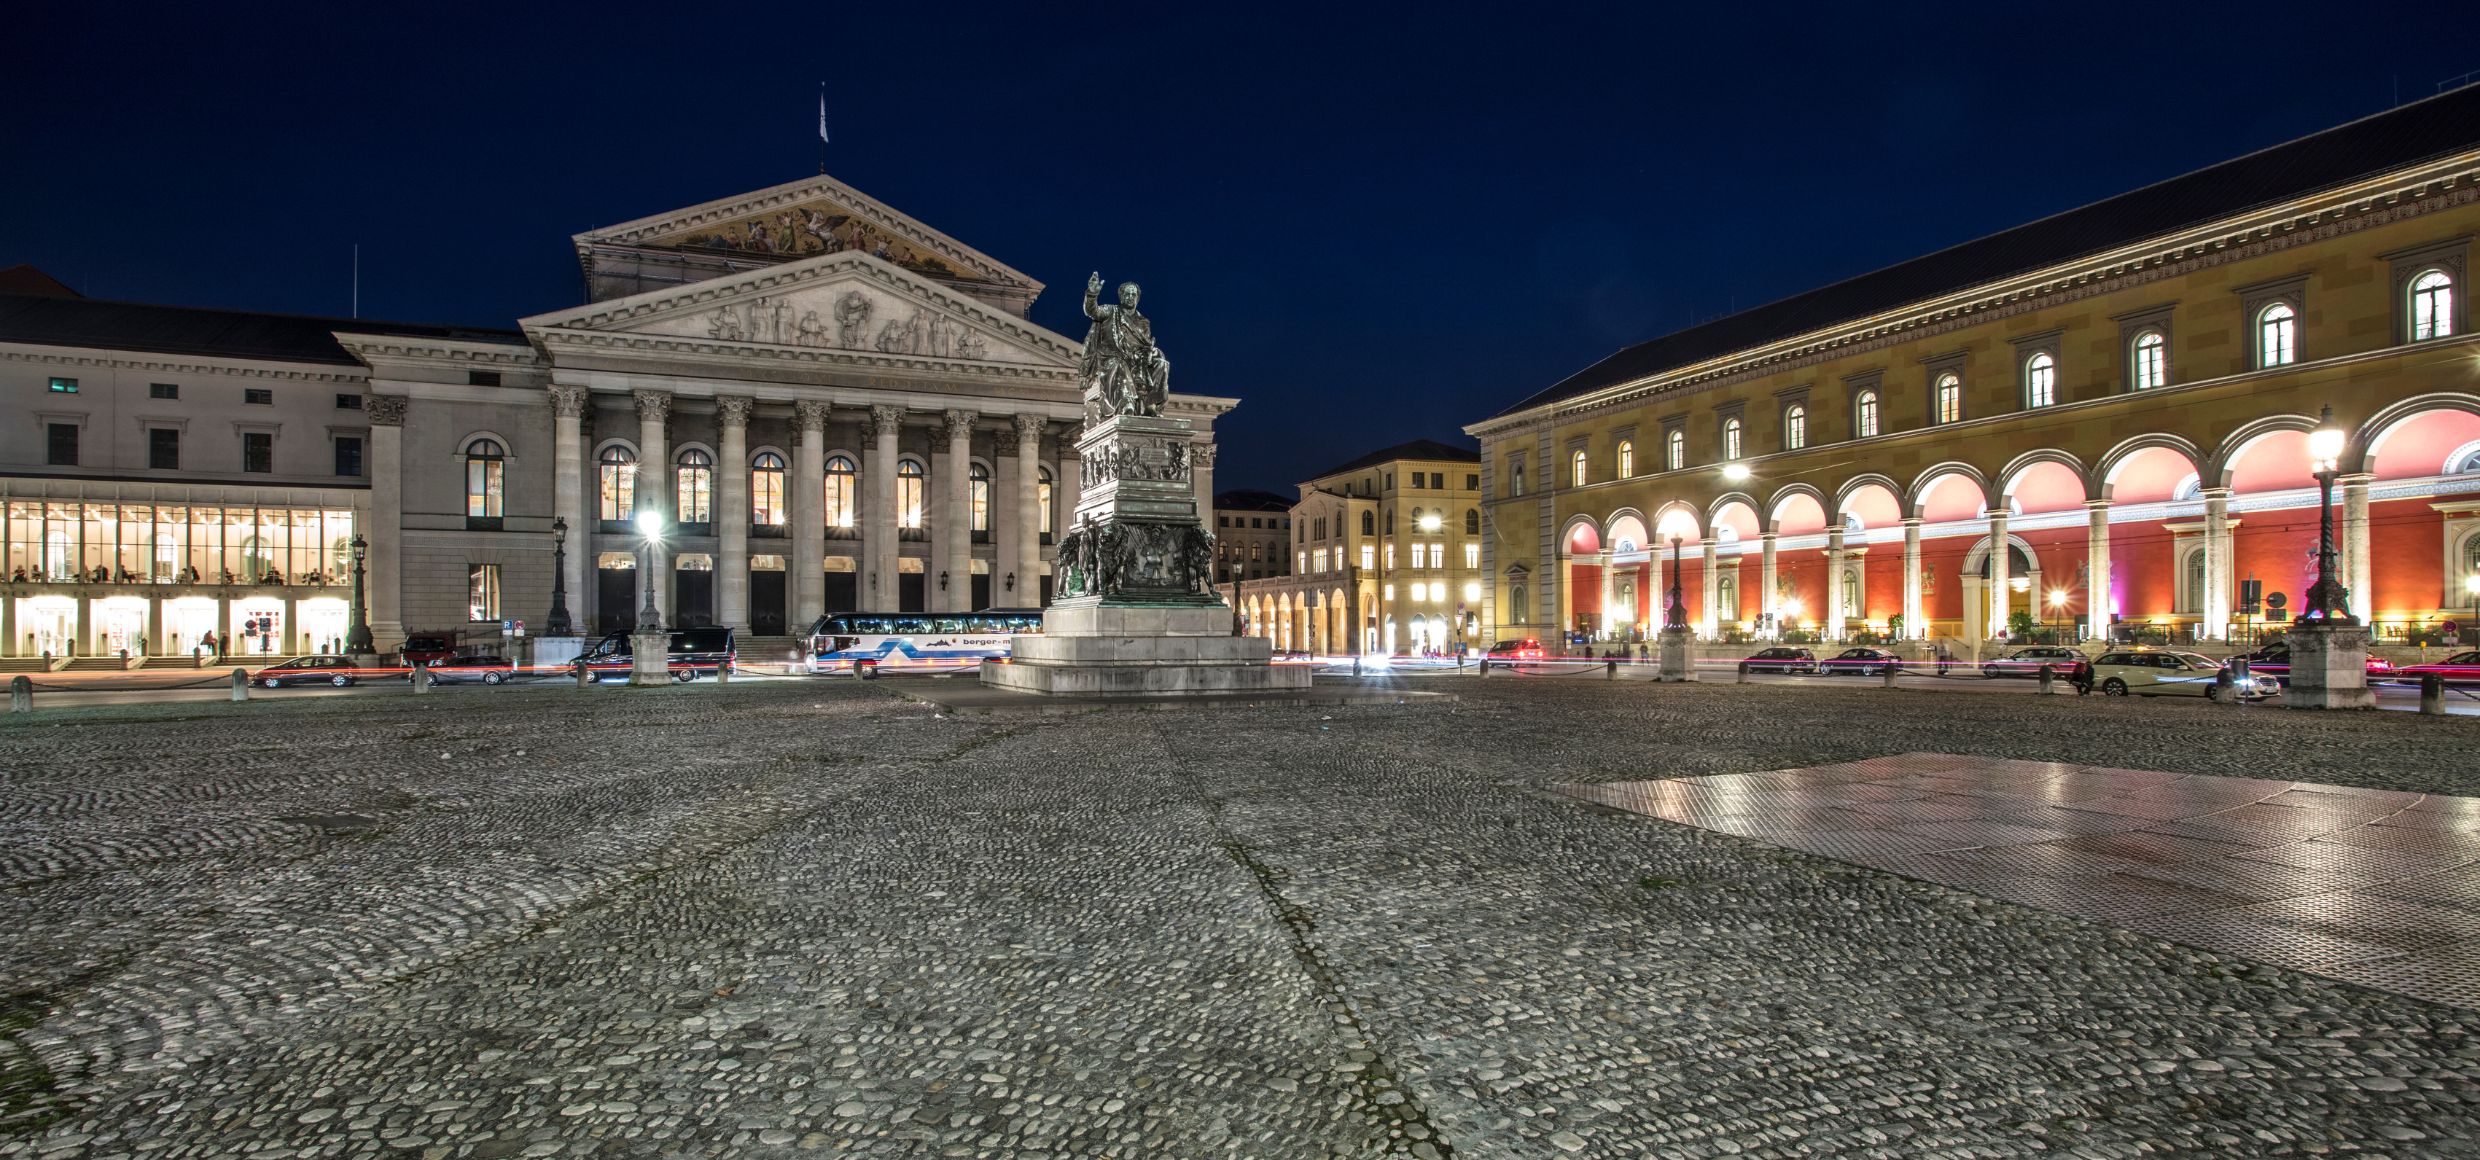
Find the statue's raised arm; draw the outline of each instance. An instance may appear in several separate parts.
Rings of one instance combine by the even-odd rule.
[[[1097,310],[1098,297],[1104,285],[1103,277],[1097,272],[1092,273],[1087,284],[1083,302],[1083,311],[1089,319],[1098,319],[1102,316]]]

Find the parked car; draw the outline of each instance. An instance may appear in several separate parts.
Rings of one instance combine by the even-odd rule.
[[[607,634],[591,649],[579,657],[575,663],[589,671],[597,682],[613,679],[627,680],[634,670],[633,637],[630,633],[614,632]],[[681,630],[671,632],[667,668],[672,680],[679,683],[694,680],[699,676],[699,669],[693,658],[689,633],[711,630]],[[715,630],[724,633],[728,642],[730,629]]]
[[[2447,684],[2480,684],[2480,651],[2466,651],[2447,656],[2439,661],[2390,668],[2385,678],[2417,685],[2426,674],[2435,673]],[[2377,679],[2372,670],[2371,681]]]
[[[1991,678],[2037,678],[2042,664],[2051,665],[2061,676],[2084,658],[2077,649],[2060,646],[2038,646],[2018,649],[2002,657],[1984,662],[1981,667],[1984,676]]]
[[[408,666],[427,665],[452,658],[456,652],[456,641],[452,635],[433,633],[419,633],[408,636],[400,651],[401,660]]]
[[[2291,650],[2288,640],[2276,640],[2244,655],[2251,672],[2273,677],[2282,684],[2287,686],[2291,661]],[[2395,667],[2381,657],[2367,656],[2365,668],[2366,678],[2372,684],[2395,679]]]
[[[1744,660],[1752,672],[1817,673],[1821,671],[1817,659],[1809,649],[1795,647],[1780,646],[1764,649]]]
[[[2094,661],[2094,678],[2099,691],[2108,696],[2147,695],[2186,695],[2218,700],[2222,697],[2221,676],[2225,665],[2200,654],[2162,650],[2107,652]],[[2243,700],[2256,700],[2278,695],[2281,685],[2272,677],[2252,674],[2244,684],[2235,687]]]
[[[267,689],[277,689],[292,685],[323,683],[339,687],[349,687],[364,679],[373,679],[386,674],[358,668],[349,657],[334,655],[314,655],[301,657],[274,665],[260,671],[256,679],[258,684]]]
[[[1880,675],[1891,669],[1900,669],[1903,663],[1900,657],[1884,649],[1868,647],[1856,647],[1819,662],[1820,671],[1832,675],[1849,674],[1865,676]]]
[[[1497,641],[1485,653],[1487,659],[1502,661],[1525,661],[1546,659],[1546,652],[1539,639],[1528,638],[1520,640]]]
[[[515,667],[512,661],[496,655],[473,654],[454,657],[427,665],[432,681],[439,683],[461,683],[476,682],[493,685],[504,683],[515,676]]]

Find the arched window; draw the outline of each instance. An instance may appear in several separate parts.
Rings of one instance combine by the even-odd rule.
[[[1616,477],[1622,479],[1633,477],[1634,471],[1632,441],[1623,440],[1618,445],[1616,455]]]
[[[828,459],[825,466],[825,490],[824,501],[827,527],[849,532],[857,526],[857,504],[856,500],[857,466],[851,458],[836,454]]]
[[[926,485],[926,472],[918,461],[906,459],[898,463],[896,486],[897,523],[900,530],[916,531],[923,529]]]
[[[1037,523],[1041,535],[1048,537],[1055,535],[1054,508],[1054,479],[1049,467],[1045,465],[1038,468],[1037,498],[1038,516]]]
[[[974,463],[969,468],[969,495],[970,529],[973,536],[986,538],[990,532],[990,472],[984,464]]]
[[[2409,290],[2410,299],[2411,341],[2422,341],[2449,336],[2453,333],[2453,287],[2451,278],[2443,271],[2431,269],[2423,272],[2412,280]]]
[[[625,447],[613,446],[605,449],[599,456],[599,519],[605,522],[626,522],[634,517],[635,454]]]
[[[2474,449],[2454,462],[2448,464],[2446,474],[2450,475],[2467,474],[2480,474],[2480,449]]]
[[[1480,531],[1480,514],[1477,509],[1468,509],[1464,518],[1464,529],[1466,535],[1478,535]]]
[[[1375,535],[1375,514],[1370,511],[1363,511],[1361,522],[1361,534],[1366,536]]]
[[[1875,390],[1864,390],[1857,395],[1855,402],[1854,429],[1857,438],[1873,437],[1879,434],[1879,397]]]
[[[1861,599],[1861,577],[1856,569],[1845,569],[1841,575],[1842,598],[1842,611],[1847,618],[1860,615]]]
[[[1522,460],[1518,459],[1513,463],[1511,471],[1511,495],[1521,497],[1525,492],[1525,469]]]
[[[1528,587],[1522,583],[1512,583],[1509,589],[1509,613],[1508,618],[1511,623],[1525,623],[1529,618]]]
[[[2260,312],[2257,322],[2257,341],[2258,367],[2266,368],[2288,365],[2297,360],[2297,315],[2288,303],[2276,302]]]
[[[1685,436],[1683,431],[1673,430],[1667,434],[1665,441],[1665,460],[1666,470],[1673,471],[1683,470],[1685,463]]]
[[[1951,372],[1939,376],[1935,382],[1933,399],[1935,422],[1945,424],[1959,421],[1962,417],[1962,385],[1959,377]]]
[[[496,522],[503,516],[503,501],[505,450],[501,444],[490,438],[476,438],[465,447],[467,518],[469,522],[480,520]]]
[[[1796,404],[1787,408],[1784,413],[1784,446],[1786,450],[1798,450],[1805,447],[1807,432],[1807,419],[1805,406]]]
[[[2182,611],[2201,612],[2207,585],[2206,552],[2200,547],[2189,552],[2185,560],[2184,573],[2184,590],[2181,594],[2180,607]]]
[[[752,524],[760,528],[782,528],[785,524],[785,494],[786,476],[785,461],[774,452],[762,452],[753,459],[751,470]]]
[[[1734,417],[1726,420],[1723,426],[1723,458],[1727,461],[1741,459],[1743,450],[1743,426],[1740,419]]]
[[[2057,400],[2057,371],[2054,358],[2048,352],[2040,352],[2030,356],[2025,365],[2025,386],[2026,406],[2033,408],[2052,406]]]
[[[1737,583],[1735,577],[1725,576],[1718,579],[1716,587],[1717,615],[1721,621],[1736,621],[1739,617],[1740,608]]]
[[[1580,448],[1571,455],[1571,486],[1581,487],[1587,484],[1589,479],[1587,452]]]
[[[705,525],[712,521],[713,462],[709,453],[698,449],[688,449],[681,452],[676,461],[676,498],[675,519],[680,524]]]
[[[2131,364],[2133,388],[2140,391],[2158,388],[2167,384],[2166,338],[2159,330],[2145,330],[2136,337],[2131,347]]]

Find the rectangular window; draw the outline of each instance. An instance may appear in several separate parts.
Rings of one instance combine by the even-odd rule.
[[[1374,546],[1365,544],[1360,547],[1360,567],[1367,571],[1375,568],[1375,551]]]
[[[273,434],[265,432],[244,432],[243,437],[242,471],[249,473],[272,473],[272,448]]]
[[[335,405],[337,409],[354,410],[364,410],[363,395],[356,393],[340,393],[335,396]]]
[[[493,371],[483,371],[475,370],[468,373],[468,385],[497,386],[502,384],[501,373]]]
[[[335,458],[335,474],[340,477],[360,478],[364,473],[363,439],[359,437],[338,437],[334,442]]]
[[[150,398],[160,400],[173,400],[179,398],[179,389],[177,384],[163,383],[150,383]]]
[[[74,394],[79,392],[78,380],[74,378],[52,377],[49,380],[49,392],[56,393]]]
[[[47,464],[57,466],[76,466],[79,461],[79,447],[80,429],[78,425],[65,423],[47,424]]]
[[[1395,570],[1395,546],[1390,543],[1384,546],[1384,566],[1387,571],[1391,572]]]
[[[1476,542],[1469,542],[1464,545],[1464,566],[1468,569],[1478,568],[1480,564],[1480,553],[1481,545]]]
[[[272,390],[263,388],[245,388],[244,404],[257,405],[272,405]]]
[[[1427,566],[1426,544],[1414,543],[1411,547],[1411,567],[1415,569],[1423,568]]]
[[[1468,473],[1466,477],[1467,482],[1464,489],[1472,491],[1478,491],[1480,487],[1480,476],[1476,473]]]
[[[469,622],[495,622],[500,620],[500,581],[499,566],[495,564],[470,564],[468,570],[468,586]]]
[[[149,468],[159,470],[176,470],[180,467],[179,454],[181,433],[178,429],[158,427],[148,429],[149,453]]]

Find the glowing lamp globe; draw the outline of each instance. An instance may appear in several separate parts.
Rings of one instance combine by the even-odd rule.
[[[661,514],[651,511],[637,513],[634,522],[640,534],[648,538],[654,538],[660,536],[663,530],[664,522]]]
[[[1727,481],[1735,483],[1746,481],[1752,475],[1751,470],[1746,464],[1734,462],[1724,466],[1722,470],[1723,478]]]
[[[2307,441],[2309,455],[2320,470],[2333,470],[2345,445],[2346,435],[2340,428],[2328,425],[2319,427],[2309,434]]]

